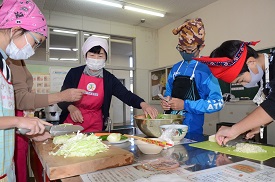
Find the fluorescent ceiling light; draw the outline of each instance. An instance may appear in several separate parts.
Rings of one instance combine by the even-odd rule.
[[[78,34],[78,32],[71,31],[63,30],[53,29],[54,32],[62,33],[71,34]]]
[[[108,39],[111,37],[109,36],[100,35],[92,34],[85,34],[83,35],[88,37],[92,36],[101,38]]]
[[[78,51],[78,49],[76,48],[71,49],[74,51]]]
[[[79,59],[75,58],[60,58],[61,61],[77,61]]]
[[[156,11],[147,10],[131,6],[126,5],[125,4],[124,9],[133,11],[142,13],[156,16],[163,17],[166,15],[164,13],[154,12]]]
[[[89,0],[89,1],[101,4],[110,6],[119,8],[123,8],[123,5],[119,3],[112,2],[103,0]]]
[[[109,36],[97,35],[92,35],[92,36],[100,38],[109,39]]]
[[[73,49],[67,48],[63,48],[53,47],[48,48],[51,50],[58,50],[71,51]]]
[[[50,58],[50,60],[59,60],[59,58]]]
[[[165,16],[165,13],[163,12],[151,9],[152,8],[143,7],[130,3],[120,0],[88,0],[92,2],[101,4],[115,7],[122,8],[124,9],[133,11],[142,13],[156,16],[163,17]]]

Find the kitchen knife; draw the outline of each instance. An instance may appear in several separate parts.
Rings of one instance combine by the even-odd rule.
[[[81,126],[77,125],[61,124],[62,125],[45,126],[45,130],[50,132],[49,133],[53,136],[56,136],[68,134],[75,132],[82,131],[84,128]],[[30,131],[29,129],[19,128],[18,130],[20,133],[24,135]]]
[[[244,138],[244,137],[245,136],[241,135],[236,138],[227,142],[224,146],[224,144],[221,146],[226,147],[234,147],[239,143],[249,143],[249,140]]]
[[[166,99],[162,94],[158,94],[158,95],[160,99],[165,101],[168,102],[170,101]]]

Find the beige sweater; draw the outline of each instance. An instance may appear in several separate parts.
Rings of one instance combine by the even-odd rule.
[[[12,83],[14,87],[16,109],[21,110],[34,110],[37,108],[45,107],[49,105],[48,102],[48,94],[37,94],[33,92],[32,91],[33,82],[33,78],[31,74],[26,67],[25,62],[22,60],[10,60],[10,59],[6,61],[11,70],[12,76]]]

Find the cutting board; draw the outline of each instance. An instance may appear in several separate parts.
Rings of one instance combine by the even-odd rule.
[[[250,154],[237,152],[232,151],[236,148],[232,147],[222,147],[215,142],[205,141],[204,142],[200,142],[191,144],[188,145],[190,146],[199,148],[209,150],[218,152],[231,155],[255,160],[260,161],[264,161],[271,158],[275,157],[275,147],[270,146],[260,145],[263,149],[267,151],[266,153],[252,153]]]
[[[65,158],[62,156],[58,156],[48,155],[53,150],[55,146],[50,138],[47,143],[43,144],[43,142],[33,142],[33,146],[47,174],[50,180],[60,179],[64,178],[78,175],[92,172],[108,168],[117,167],[134,163],[134,155],[130,152],[120,148],[114,146],[110,146],[108,151],[96,154],[95,156],[85,157],[69,157]]]

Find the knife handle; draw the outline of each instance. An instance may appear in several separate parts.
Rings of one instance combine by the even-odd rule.
[[[263,137],[264,133],[264,128],[263,124],[260,128],[260,139],[263,139],[264,135]]]
[[[32,130],[23,128],[18,128],[17,131],[19,131],[20,134],[25,135],[27,135],[25,134],[29,132]],[[45,130],[48,131],[50,131],[51,127],[52,126],[44,125],[45,126]]]

